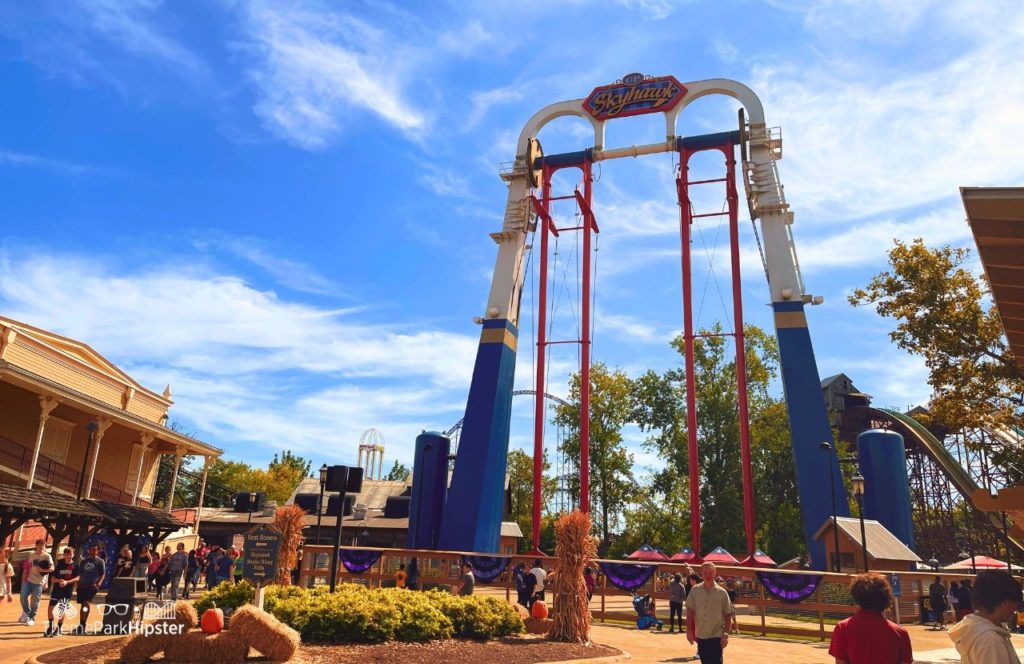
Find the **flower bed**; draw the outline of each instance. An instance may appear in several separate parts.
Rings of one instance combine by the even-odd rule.
[[[263,607],[280,620],[298,631],[305,643],[381,643],[389,641],[419,642],[457,637],[479,639],[491,639],[522,633],[524,629],[523,621],[512,605],[498,597],[458,596],[436,591],[422,592],[392,588],[370,590],[357,584],[341,584],[334,594],[320,588],[310,590],[294,587],[271,586],[266,593]]]

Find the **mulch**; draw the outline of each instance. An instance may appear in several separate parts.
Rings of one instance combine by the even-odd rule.
[[[371,662],[382,664],[437,664],[443,662],[453,662],[481,664],[534,664],[567,660],[606,657],[621,654],[617,649],[597,644],[585,645],[552,642],[540,638],[522,637],[511,637],[492,641],[475,641],[456,639],[417,643],[392,642],[374,645],[303,645],[298,656],[290,661],[296,664],[360,663]],[[121,662],[119,655],[123,639],[114,639],[68,648],[37,658],[43,664],[65,664],[70,661],[79,664],[117,664]],[[247,662],[254,664],[270,660],[250,656]],[[165,662],[162,658],[151,662]]]

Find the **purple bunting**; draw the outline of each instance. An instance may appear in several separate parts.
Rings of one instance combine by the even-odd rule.
[[[343,549],[339,551],[339,556],[346,570],[351,573],[356,574],[360,574],[365,572],[373,566],[381,556],[381,551],[357,550],[349,550]]]
[[[822,578],[820,575],[808,574],[788,574],[764,571],[755,572],[759,580],[769,595],[785,603],[797,604],[802,602],[814,594]]]
[[[632,591],[644,585],[653,575],[658,568],[654,565],[645,565],[626,563],[599,562],[599,566],[610,583],[621,590]]]
[[[488,583],[493,581],[499,577],[505,570],[509,563],[509,559],[504,557],[490,556],[478,556],[468,555],[463,557],[464,562],[470,565],[476,580],[483,583]]]

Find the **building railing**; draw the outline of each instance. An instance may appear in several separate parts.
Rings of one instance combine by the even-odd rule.
[[[34,486],[42,486],[77,496],[80,472],[68,466],[40,454],[37,461],[34,482]],[[0,436],[0,467],[5,467],[18,474],[27,475],[31,469],[33,450],[8,438]],[[131,505],[133,498],[131,494],[94,478],[92,486],[91,498],[99,500]],[[140,501],[140,505],[145,501]]]
[[[727,583],[731,580],[736,591],[737,624],[742,632],[766,635],[783,635],[825,640],[830,636],[835,623],[857,611],[848,591],[852,574],[826,573],[809,570],[770,570],[719,565],[718,573]],[[525,555],[476,554],[459,552],[345,546],[341,549],[380,551],[382,556],[363,574],[351,574],[338,562],[338,583],[357,583],[373,588],[395,586],[394,574],[400,563],[408,566],[411,559],[416,557],[419,575],[417,590],[448,589],[457,584],[463,555],[483,555],[511,559],[502,576],[490,583],[477,582],[477,592],[501,595],[513,602],[517,595],[511,571],[521,562],[532,568],[535,556]],[[898,606],[889,610],[889,618],[904,623],[921,622],[922,598],[927,602],[928,587],[937,575],[947,584],[973,576],[965,573],[889,571],[878,571],[898,581]],[[598,583],[590,606],[596,622],[634,622],[637,616],[631,605],[632,593],[614,588],[600,572],[599,562],[628,563],[638,561],[622,560],[594,560]],[[816,575],[822,577],[812,597],[798,604],[785,603],[768,596],[755,574],[759,571]],[[331,546],[306,544],[303,548],[303,558],[299,573],[299,585],[309,587],[329,584]],[[674,574],[685,574],[685,564],[658,561],[656,573],[637,592],[650,594],[655,600],[659,619],[668,620],[668,585]],[[557,571],[558,563],[556,558],[541,558],[545,569]],[[556,600],[549,584],[546,599],[550,603]]]

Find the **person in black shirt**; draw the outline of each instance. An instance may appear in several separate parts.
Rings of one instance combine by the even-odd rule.
[[[940,630],[944,628],[945,619],[944,614],[947,609],[946,602],[946,590],[939,576],[935,576],[935,580],[929,587],[929,597],[932,613],[935,619],[935,625],[934,629]]]
[[[88,554],[82,561],[79,567],[79,580],[77,592],[77,600],[80,606],[80,625],[75,631],[80,634],[86,631],[93,600],[102,584],[105,573],[105,561],[99,557],[99,546],[94,544],[89,547]]]
[[[958,610],[960,614],[960,619],[966,616],[974,613],[972,598],[972,593],[973,589],[968,578],[962,582],[958,591]]]
[[[74,561],[74,551],[70,548],[64,548],[62,559],[56,563],[54,572],[50,576],[51,586],[50,597],[48,605],[48,627],[44,633],[44,637],[60,635],[62,631],[65,614],[70,605],[73,589],[79,578],[79,568]],[[58,623],[55,631],[53,624],[55,609],[58,614]]]

